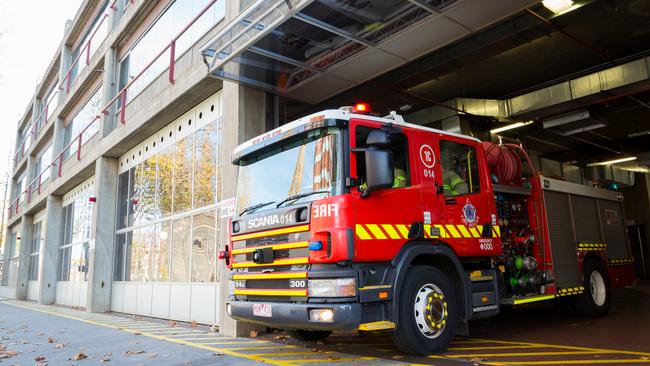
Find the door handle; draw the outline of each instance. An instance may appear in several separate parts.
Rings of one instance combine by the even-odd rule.
[[[445,199],[445,204],[449,205],[453,205],[457,204],[457,200],[452,198],[453,199]]]

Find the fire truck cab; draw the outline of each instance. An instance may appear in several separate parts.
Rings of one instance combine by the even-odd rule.
[[[228,314],[235,319],[288,330],[291,335],[302,340],[318,340],[337,330],[389,331],[398,349],[410,354],[428,354],[445,350],[454,335],[469,335],[468,320],[497,315],[502,307],[563,297],[582,314],[604,316],[609,308],[610,288],[634,282],[633,269],[628,266],[610,267],[610,254],[623,257],[630,255],[618,193],[536,176],[525,151],[520,146],[482,142],[475,138],[407,123],[395,112],[382,118],[356,113],[351,107],[314,113],[244,143],[233,152],[233,163],[240,166],[235,216],[230,224],[230,242],[220,255],[232,270],[231,295],[226,304]]]

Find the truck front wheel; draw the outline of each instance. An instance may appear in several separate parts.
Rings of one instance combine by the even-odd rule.
[[[408,270],[399,298],[398,324],[392,335],[393,342],[400,351],[410,354],[425,355],[445,351],[452,339],[456,326],[457,317],[455,292],[451,282],[445,274],[438,269],[425,266],[415,266]]]
[[[326,338],[331,335],[332,331],[307,330],[307,329],[297,329],[293,330],[286,331],[291,337],[300,341],[305,341],[310,342],[322,340]]]
[[[584,269],[583,273],[584,279],[584,294],[576,296],[574,304],[577,313],[584,316],[599,317],[607,315],[610,307],[611,295],[609,281],[605,267],[600,262],[593,260],[589,260],[584,265]]]

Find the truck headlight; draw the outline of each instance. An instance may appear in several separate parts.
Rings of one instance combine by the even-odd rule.
[[[356,295],[356,282],[354,278],[340,278],[338,279],[309,279],[308,283],[309,297],[348,297]]]

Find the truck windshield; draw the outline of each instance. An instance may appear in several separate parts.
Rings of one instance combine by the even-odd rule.
[[[320,199],[329,195],[337,195],[340,186],[339,161],[339,154],[340,130],[333,128],[307,131],[302,136],[261,155],[242,160],[240,164],[238,181],[236,214],[247,213],[275,208],[280,202],[284,205],[290,205],[294,203]],[[290,201],[286,199],[291,196],[295,196]]]

